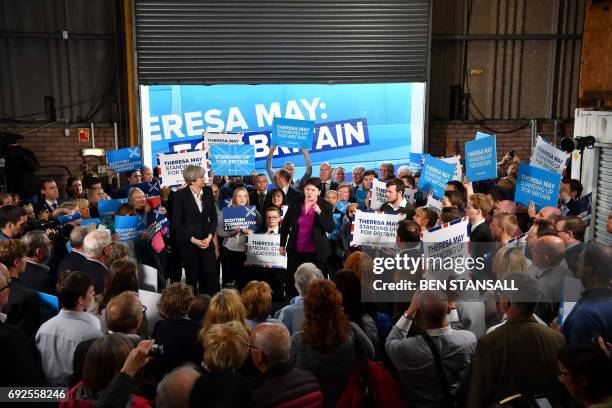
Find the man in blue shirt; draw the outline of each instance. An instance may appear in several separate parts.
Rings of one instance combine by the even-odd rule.
[[[612,278],[612,270],[610,266],[612,262],[612,248],[596,243],[588,243],[580,256],[577,268],[577,276],[581,281],[585,289],[578,301],[563,324],[562,331],[568,343],[592,339],[594,337],[602,336],[606,342],[612,342],[612,288],[609,287],[609,283]],[[567,302],[575,301],[575,299],[563,299]]]

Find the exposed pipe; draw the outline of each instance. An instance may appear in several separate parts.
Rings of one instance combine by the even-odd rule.
[[[133,36],[132,8],[131,4],[131,0],[123,0],[124,31],[125,41],[126,65],[127,93],[129,122],[129,143],[131,147],[137,145],[136,138],[136,123],[135,100],[134,67],[134,60],[133,55],[134,51]]]
[[[557,34],[559,35],[551,34],[472,34],[470,35],[442,35],[432,36],[432,41],[495,41],[499,40],[510,41],[528,41],[541,40],[545,41],[562,40],[571,40],[582,39],[582,34]]]
[[[558,57],[559,39],[555,38],[552,44],[552,48],[549,72],[549,89],[548,112],[548,118],[552,120],[555,116],[555,100],[557,95],[556,88],[556,82],[558,75]],[[562,15],[561,12],[561,4],[562,0],[555,0],[555,7],[554,15],[555,23],[555,29],[554,34],[559,36]]]
[[[95,133],[94,124],[92,121],[90,124],[92,140],[92,148],[95,148]]]

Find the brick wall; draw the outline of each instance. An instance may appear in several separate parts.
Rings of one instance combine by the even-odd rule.
[[[495,133],[483,128],[477,123],[466,123],[459,121],[432,121],[429,125],[429,152],[436,156],[449,156],[457,154],[464,156],[464,146],[466,142],[474,139],[477,131],[488,133]],[[498,160],[500,160],[506,152],[514,149],[523,162],[528,161],[531,154],[531,126],[527,126],[521,129],[515,130],[525,124],[527,121],[487,121],[486,126],[497,131],[497,148]],[[573,122],[564,122],[559,125],[558,132],[558,140],[565,136],[573,136]],[[552,121],[538,121],[538,133],[552,133],[554,128]],[[545,135],[546,139],[552,136]]]
[[[81,149],[92,147],[91,134],[89,143],[78,142],[78,133],[77,128],[70,128],[70,136],[66,137],[64,133],[64,127],[49,127],[32,131],[37,128],[18,128],[0,127],[0,133],[9,132],[22,134],[25,138],[18,142],[34,152],[41,166],[38,177],[53,177],[62,191],[69,175],[78,176],[83,175],[79,168],[82,162]],[[112,127],[95,128],[95,139],[96,147],[111,150],[115,149],[114,132]],[[125,147],[127,143],[127,135],[119,129],[119,147]],[[89,158],[88,163],[91,170],[96,170],[97,161]]]

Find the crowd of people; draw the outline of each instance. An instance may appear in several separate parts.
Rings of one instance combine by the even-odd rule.
[[[524,206],[514,202],[518,157],[507,154],[499,164],[499,178],[482,182],[448,181],[440,210],[427,205],[428,194],[418,189],[419,174],[384,161],[378,170],[355,166],[348,182],[345,169],[322,162],[316,178],[306,150],[306,175],[296,180],[293,162],[273,170],[271,149],[266,173],[227,177],[211,175],[199,166],[187,165],[183,171],[185,185],[177,189],[161,189],[161,207],[171,223],[162,252],[153,251],[147,232],[130,244],[118,241],[113,225],[80,224],[86,219],[100,217],[98,202],[111,198],[128,198],[116,211],[116,215],[145,215],[153,210],[141,183],[155,183],[155,172],[146,167],[126,173],[127,187],[114,190],[112,178],[99,178],[94,174],[70,178],[61,194],[55,179],[41,179],[39,194],[31,198],[0,192],[0,386],[69,386],[64,406],[137,407],[237,406],[276,407],[346,407],[354,390],[367,406],[447,407],[550,406],[612,407],[612,247],[585,241],[586,221],[579,203],[583,187],[578,180],[563,179],[557,207]],[[371,290],[374,258],[396,254],[422,255],[422,231],[465,217],[469,220],[470,241],[472,256],[485,258],[486,268],[463,277],[470,280],[490,279],[512,283],[513,290],[472,293],[469,299],[453,290],[419,290],[395,303],[364,298]],[[373,179],[386,183],[386,201],[377,211],[406,215],[397,228],[395,249],[352,246],[351,227],[356,211],[371,211]],[[287,257],[287,269],[247,265],[247,237],[252,234],[279,235],[278,254]],[[159,321],[150,322],[141,296],[142,264],[159,270]],[[223,207],[255,206],[256,228],[224,229]],[[570,305],[559,298],[567,278],[577,279],[584,288],[569,314],[563,311]],[[79,212],[80,217],[61,224],[58,218]],[[387,376],[363,375],[374,367]],[[427,279],[428,270],[420,270],[414,279]],[[612,211],[606,223],[612,234]],[[58,311],[48,302],[57,298]]]

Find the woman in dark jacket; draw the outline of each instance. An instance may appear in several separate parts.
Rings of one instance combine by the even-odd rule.
[[[309,178],[304,185],[304,196],[290,204],[281,226],[280,252],[282,256],[286,253],[288,257],[287,272],[285,276],[285,288],[288,298],[294,298],[297,294],[293,280],[293,276],[298,266],[306,262],[316,263],[320,270],[325,270],[325,261],[331,253],[331,247],[326,233],[332,233],[335,228],[332,215],[333,210],[330,204],[320,197],[321,187],[321,182],[319,178]]]
[[[219,290],[219,278],[215,265],[215,255],[213,239],[217,226],[217,214],[212,189],[204,184],[205,168],[188,164],[183,171],[183,176],[188,186],[174,193],[172,222],[176,232],[176,242],[181,251],[186,275],[186,280],[194,289],[195,294],[203,293],[212,295]]]

